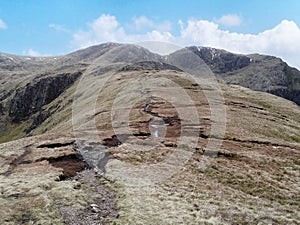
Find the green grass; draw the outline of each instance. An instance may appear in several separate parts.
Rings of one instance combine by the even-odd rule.
[[[217,180],[224,185],[226,185],[236,190],[238,190],[250,195],[276,202],[283,205],[286,204],[294,205],[298,205],[296,198],[294,200],[293,196],[286,196],[283,191],[283,190],[267,181],[262,180],[247,174],[242,174],[238,171],[231,171],[219,168],[213,166],[205,171],[207,176]]]
[[[293,136],[290,136],[291,140],[295,142],[300,143],[300,137],[295,135],[291,135]]]
[[[0,137],[0,143],[9,142],[7,141],[15,140],[17,139],[25,136],[25,134],[24,130],[29,127],[31,123],[27,121],[28,122],[23,122],[22,124],[15,126],[8,130],[7,134]]]

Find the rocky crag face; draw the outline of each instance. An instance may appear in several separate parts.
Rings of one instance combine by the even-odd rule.
[[[173,65],[168,64],[168,58],[177,57],[187,65],[192,64],[185,58],[180,59],[182,50],[177,51],[169,56],[163,57],[152,53],[143,48],[129,45],[125,47],[120,48],[121,44],[109,43],[101,45],[92,47],[63,56],[55,57],[24,57],[1,54],[0,61],[0,77],[2,85],[0,89],[1,141],[2,142],[28,135],[35,134],[40,134],[53,127],[41,128],[40,125],[55,112],[60,111],[72,102],[72,89],[74,90],[76,83],[85,71],[88,68],[100,57],[107,52],[111,51],[109,60],[111,65],[97,65],[97,71],[100,75],[124,64],[123,70],[142,70],[147,69],[160,70],[165,69],[181,71]],[[188,47],[190,54],[194,54],[199,57],[199,61],[205,63],[219,80],[224,83],[243,86],[253,90],[267,92],[285,98],[294,102],[299,105],[300,101],[300,89],[299,85],[300,81],[300,72],[294,68],[290,67],[280,59],[271,56],[255,55],[239,55],[216,49],[201,47]],[[68,99],[69,102],[62,102],[61,98]],[[196,60],[194,56],[191,60]],[[68,89],[70,93],[66,95]],[[66,118],[71,113],[67,113]],[[37,128],[39,131],[34,132]]]
[[[190,49],[209,65],[209,66],[219,79],[228,84],[234,84],[249,88],[253,90],[266,92],[285,98],[294,102],[300,106],[300,86],[299,88],[300,80],[300,73],[297,69],[290,67],[280,59],[275,57],[255,54],[249,55],[238,55],[225,51],[211,48],[195,47],[188,47]]]
[[[57,57],[21,57],[2,54],[0,58],[0,80],[2,84],[0,91],[1,138],[0,153],[0,224],[187,224],[297,224],[299,220],[299,195],[300,117],[299,98],[299,72],[275,57],[255,55],[237,55],[221,50],[209,48],[188,47],[163,57],[137,46],[108,43]],[[203,77],[194,77],[189,73],[192,66],[202,69]],[[208,74],[214,74],[220,83],[213,79],[206,79]]]

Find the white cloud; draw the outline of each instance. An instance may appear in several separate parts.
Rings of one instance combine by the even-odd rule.
[[[51,28],[58,31],[69,32],[71,32],[63,26],[58,24],[49,24],[49,28]]]
[[[178,26],[179,24],[181,31],[183,28],[184,24],[182,20],[180,20],[182,19],[178,20]]]
[[[146,27],[148,28],[152,28],[154,25],[153,21],[152,21],[146,17],[144,16],[140,16],[142,17],[134,18],[133,20],[136,30],[141,30],[141,29]]]
[[[88,31],[80,31],[76,32],[73,36],[72,44],[76,46],[82,47],[86,47],[95,44],[103,42],[114,42],[121,41],[126,38],[126,36],[123,28],[119,26],[119,22],[117,20],[115,16],[114,16],[103,14],[98,18],[91,23],[88,24]]]
[[[205,20],[199,20],[191,19],[186,22],[179,20],[178,24],[180,31],[180,35],[175,35],[168,30],[165,32],[154,27],[149,31],[137,34],[127,33],[124,27],[120,25],[116,17],[109,15],[102,15],[97,19],[90,23],[85,31],[81,30],[73,34],[73,38],[72,42],[73,46],[82,48],[88,46],[105,42],[111,42],[132,43],[146,41],[157,41],[172,42],[182,46],[191,45],[198,45],[219,48],[234,52],[247,54],[254,53],[268,54],[277,56],[282,58],[291,65],[300,68],[300,30],[295,22],[286,20],[281,21],[278,25],[273,28],[257,34],[248,34],[231,32],[227,30],[222,30],[216,22]],[[151,28],[153,22],[145,17],[141,17],[134,20],[135,26],[147,26]]]
[[[164,21],[163,23],[159,24],[155,24],[155,27],[152,28],[158,29],[157,30],[162,32],[166,31],[170,32],[172,29],[172,23],[168,21]]]
[[[230,27],[233,26],[239,26],[241,25],[243,21],[241,17],[235,14],[227,14],[229,15],[225,15],[215,21],[218,23],[218,24]]]
[[[92,22],[88,24],[88,30],[86,31],[81,30],[77,32],[73,35],[73,39],[70,44],[80,48],[89,46],[95,44],[106,42],[135,42],[148,40],[163,41],[169,41],[172,37],[171,33],[166,31],[167,32],[161,32],[157,30],[152,30],[148,32],[141,34],[127,34],[124,28],[120,25],[115,16],[108,15],[104,14]],[[152,25],[152,22],[148,21],[146,17],[134,22],[140,26]]]
[[[3,29],[7,29],[7,26],[5,22],[1,19],[0,20],[0,28]]]
[[[216,23],[203,20],[198,21],[194,20],[189,20],[187,26],[181,29],[180,39],[183,44],[194,44],[213,47],[227,49],[225,50],[241,53],[258,53],[275,55],[282,58],[287,61],[292,65],[300,68],[300,64],[299,60],[300,54],[300,30],[296,23],[292,21],[284,20],[279,24],[273,28],[254,35],[255,34],[247,34],[237,33],[221,30]]]
[[[24,55],[36,57],[38,56],[42,56],[41,55],[39,52],[32,49],[28,49],[28,50],[23,52]]]
[[[156,23],[148,18],[144,16],[139,16],[141,17],[137,17],[133,18],[134,30],[139,31],[141,31],[149,29],[154,29],[158,31],[165,32],[167,32],[171,30],[172,29],[172,25],[171,22],[167,21],[162,22],[160,23]],[[128,26],[131,27],[133,26]]]

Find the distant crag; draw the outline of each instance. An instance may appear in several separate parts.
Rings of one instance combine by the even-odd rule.
[[[215,49],[213,48],[192,46],[188,48],[208,65],[214,74],[222,81],[228,84],[234,84],[243,86],[253,90],[266,92],[285,98],[294,102],[300,106],[300,71],[295,68],[293,68],[279,58],[271,56],[255,54],[247,55],[236,54],[228,52],[224,50]]]

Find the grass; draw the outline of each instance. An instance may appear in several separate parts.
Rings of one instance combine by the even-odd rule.
[[[261,199],[265,199],[269,201],[276,202],[282,205],[299,205],[296,195],[292,193],[287,194],[288,189],[285,188],[280,185],[280,182],[287,182],[286,177],[283,170],[277,169],[277,175],[269,168],[277,164],[277,162],[273,160],[271,161],[265,159],[262,167],[255,164],[247,166],[251,168],[242,169],[237,165],[232,165],[231,168],[227,166],[222,165],[218,167],[216,166],[211,167],[205,171],[206,176],[216,180],[224,185],[229,187],[235,190],[238,190],[245,193]],[[266,173],[263,171],[268,171],[271,175],[266,179],[260,175],[260,177],[248,171],[253,171],[258,172],[261,174]],[[233,160],[232,164],[236,164]]]
[[[113,176],[115,171],[122,168],[120,161],[130,162],[132,166],[156,164],[169,156],[169,151],[174,152],[175,148],[156,147],[152,152],[143,151],[146,146],[132,143],[109,149],[117,159],[109,161],[107,168],[106,179],[100,179],[101,183],[112,190],[118,193],[117,207],[121,215],[112,223],[119,224],[250,224],[270,224],[272,220],[276,224],[289,224],[294,221],[299,221],[299,202],[296,193],[298,179],[297,175],[299,163],[299,149],[294,141],[298,141],[299,133],[297,129],[300,125],[299,108],[291,103],[267,94],[251,91],[245,88],[235,87],[230,88],[224,85],[225,96],[228,102],[237,102],[242,104],[228,105],[227,122],[227,135],[238,139],[224,140],[221,151],[236,153],[240,157],[230,158],[222,155],[215,158],[210,167],[203,171],[199,168],[199,164],[203,158],[202,152],[196,152],[182,168],[163,181],[151,186],[145,186],[134,183],[135,177],[139,177],[143,171],[136,171],[132,174],[128,174],[128,180],[132,176],[132,186],[126,186],[117,176]],[[1,177],[0,190],[4,193],[0,195],[0,218],[10,218],[20,223],[23,214],[17,207],[19,199],[7,198],[7,195],[19,191],[24,199],[30,200],[27,204],[33,210],[27,210],[24,214],[42,224],[52,223],[57,224],[63,223],[58,209],[55,205],[55,200],[63,200],[63,204],[78,208],[87,206],[93,194],[86,194],[83,190],[88,190],[88,185],[82,184],[80,189],[74,188],[76,184],[68,180],[59,182],[59,172],[47,167],[45,172],[38,167],[19,170],[18,177]],[[73,86],[53,102],[44,107],[48,110],[58,110],[34,132],[40,133],[61,128],[71,132],[72,126],[64,125],[65,121],[71,118],[72,108],[69,102],[77,86]],[[97,121],[98,128],[108,132],[112,129],[110,121],[111,115],[109,110],[118,91],[122,90],[126,82],[122,81],[108,83],[100,94],[97,102],[99,109],[107,109],[109,111],[92,117]],[[192,97],[198,110],[208,117],[206,100],[195,87],[187,91]],[[1,149],[6,152],[10,148],[14,153],[21,144],[17,142],[3,144]],[[129,120],[136,122],[143,119],[133,109]],[[176,78],[176,84],[189,87],[189,82]],[[246,142],[248,140],[267,140],[272,144]],[[205,140],[201,139],[199,143],[199,148],[205,148]],[[82,110],[90,103],[83,98]],[[135,72],[130,72],[128,78],[135,77]],[[6,208],[11,208],[14,212],[7,212]],[[279,117],[284,114],[287,119]],[[41,202],[35,205],[34,200]],[[84,118],[82,122],[90,122]],[[284,147],[286,143],[291,147]],[[168,72],[171,78],[172,73]]]
[[[290,136],[290,139],[295,142],[300,143],[300,136],[299,136],[294,135]]]
[[[18,139],[19,138],[21,138],[25,136],[25,134],[24,130],[30,126],[30,122],[24,122],[18,125],[13,125],[9,126],[12,128],[8,129],[8,130],[6,135],[1,135],[0,139],[0,143],[2,143]]]

